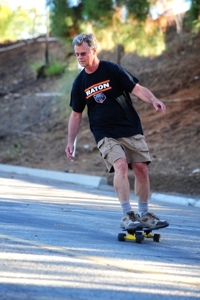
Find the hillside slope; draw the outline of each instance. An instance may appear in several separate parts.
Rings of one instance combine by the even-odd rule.
[[[200,195],[200,156],[199,152],[200,146],[200,37],[195,35],[192,40],[187,37],[184,52],[178,53],[174,50],[172,40],[168,37],[172,45],[170,52],[154,58],[139,57],[134,54],[126,54],[122,57],[121,64],[139,78],[141,84],[147,87],[167,105],[167,112],[165,116],[160,112],[155,112],[152,106],[133,97],[133,103],[141,118],[145,135],[149,146],[153,162],[149,167],[152,191],[183,193],[194,195]],[[52,100],[52,96],[42,97],[36,93],[57,92],[57,79],[36,79],[29,67],[30,61],[41,59],[44,55],[44,43],[34,43],[9,51],[0,53],[0,163],[69,172],[97,175],[107,177],[109,182],[112,183],[112,175],[108,175],[104,163],[101,159],[88,126],[87,117],[84,117],[78,139],[76,155],[76,159],[73,163],[67,159],[64,151],[67,140],[67,126],[68,120],[63,118]],[[58,42],[50,42],[50,55],[66,61],[66,47]],[[100,59],[112,59],[113,53],[104,52],[99,54]],[[134,177],[130,172],[131,185],[133,189]]]

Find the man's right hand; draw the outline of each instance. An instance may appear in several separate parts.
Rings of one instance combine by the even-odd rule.
[[[72,143],[68,144],[67,145],[65,151],[67,156],[70,160],[74,160],[76,158],[73,156],[74,148],[74,144],[70,144]]]
[[[73,111],[72,112],[69,119],[68,132],[68,140],[67,138],[68,143],[65,150],[66,154],[69,159],[74,160],[75,158],[75,153],[77,136],[81,122],[82,118],[82,113],[78,113]]]

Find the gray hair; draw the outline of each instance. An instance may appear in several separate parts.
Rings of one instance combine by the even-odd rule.
[[[95,38],[94,34],[90,33],[91,34],[80,34],[73,39],[72,45],[75,46],[81,46],[85,41],[91,49],[97,48],[97,44],[98,45],[96,37]]]

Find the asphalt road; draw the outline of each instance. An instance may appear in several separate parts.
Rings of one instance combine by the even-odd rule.
[[[70,184],[22,175],[10,175],[0,171],[0,299],[7,300],[17,299],[22,300],[73,299],[77,300],[100,299],[127,299],[139,299],[143,300],[154,299],[200,299],[200,208],[196,207],[165,203],[153,200],[150,203],[150,211],[169,221],[170,226],[157,232],[161,234],[162,238],[160,244],[146,238],[142,244],[134,242],[121,242],[117,240],[121,215],[120,207],[114,191],[110,186],[102,185],[98,188]],[[136,197],[132,195],[132,206],[137,210]]]

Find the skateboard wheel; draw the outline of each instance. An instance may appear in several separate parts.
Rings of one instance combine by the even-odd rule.
[[[143,232],[142,231],[138,231],[137,230],[136,235],[143,235]]]
[[[119,233],[118,236],[118,241],[125,241],[125,236],[127,235],[123,233]]]
[[[153,238],[154,242],[160,242],[161,238],[161,235],[159,234],[154,234]]]
[[[144,237],[143,234],[139,233],[140,234],[136,234],[136,243],[142,243],[144,241]]]

